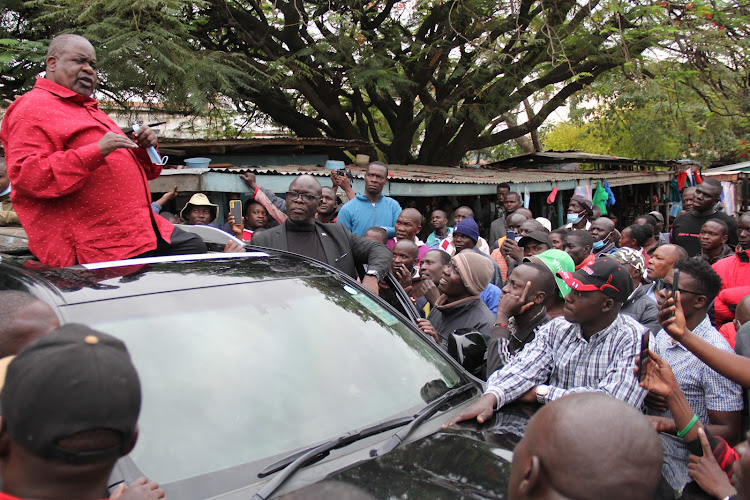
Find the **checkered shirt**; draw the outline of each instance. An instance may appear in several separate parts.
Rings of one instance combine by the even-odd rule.
[[[662,329],[656,336],[654,349],[670,366],[692,409],[698,416],[702,423],[709,424],[708,410],[726,412],[743,410],[742,390],[739,385],[718,374],[680,344],[673,342],[671,337]],[[671,435],[661,434],[665,455],[664,476],[675,489],[681,489],[690,479],[687,472],[687,461],[689,452],[683,440]],[[729,344],[717,330],[711,326],[708,316],[692,331],[714,346],[725,351],[733,352]],[[659,412],[646,408],[646,414],[662,417],[673,418],[671,411]]]
[[[544,402],[552,401],[568,394],[580,392],[605,392],[637,408],[641,407],[646,393],[639,385],[633,373],[636,358],[639,354],[641,336],[646,328],[628,316],[619,314],[613,322],[603,330],[594,334],[588,341],[583,337],[580,325],[568,322],[562,317],[556,318],[544,325],[537,333],[535,338],[504,367],[492,374],[487,383],[486,394],[493,394],[498,400],[498,408],[517,399],[537,385],[547,383],[551,388]]]

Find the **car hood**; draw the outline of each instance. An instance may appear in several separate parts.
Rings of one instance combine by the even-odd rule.
[[[301,494],[300,498],[314,498],[319,493],[335,493],[322,488],[347,488],[353,486],[379,499],[396,498],[424,499],[447,498],[507,498],[507,488],[510,477],[512,450],[520,439],[528,417],[509,416],[500,413],[491,424],[482,426],[483,432],[471,425],[442,430],[427,437],[403,445],[390,453],[376,459],[358,463],[347,469],[329,475],[325,481],[296,491],[291,495]]]

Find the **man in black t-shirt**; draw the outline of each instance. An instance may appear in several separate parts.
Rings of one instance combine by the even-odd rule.
[[[715,206],[719,201],[722,190],[721,185],[717,180],[709,179],[698,185],[694,196],[692,210],[678,216],[673,223],[671,241],[685,249],[691,257],[700,254],[701,250],[700,243],[700,231],[705,222],[712,219],[719,219],[725,222],[729,229],[729,239],[728,244],[733,247],[737,244],[737,221],[724,213],[715,210]]]

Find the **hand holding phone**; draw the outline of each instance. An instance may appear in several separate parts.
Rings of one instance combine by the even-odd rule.
[[[677,297],[676,295],[679,289],[679,284],[680,270],[678,269],[674,269],[673,274],[672,294],[671,295],[674,302],[675,307],[676,303]],[[671,315],[674,316],[674,313]]]
[[[643,368],[645,359],[648,358],[648,353],[650,337],[650,331],[646,330],[642,335],[640,347],[640,355],[638,365],[638,378],[639,382],[642,381],[643,375]]]
[[[229,205],[230,209],[230,213],[234,218],[236,224],[242,224],[242,204],[241,200],[230,200]]]

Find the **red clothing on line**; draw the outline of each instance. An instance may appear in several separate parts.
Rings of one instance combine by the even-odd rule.
[[[159,177],[161,166],[152,164],[145,149],[117,149],[104,158],[96,144],[108,131],[124,135],[120,128],[99,108],[95,99],[83,96],[44,78],[38,78],[34,89],[16,99],[7,110],[0,131],[0,137],[5,149],[8,174],[13,187],[11,198],[22,225],[28,234],[30,251],[43,263],[55,266],[126,259],[156,248],[155,223],[163,239],[170,243],[174,226],[161,216],[153,214],[150,206],[151,195],[147,181]]]

